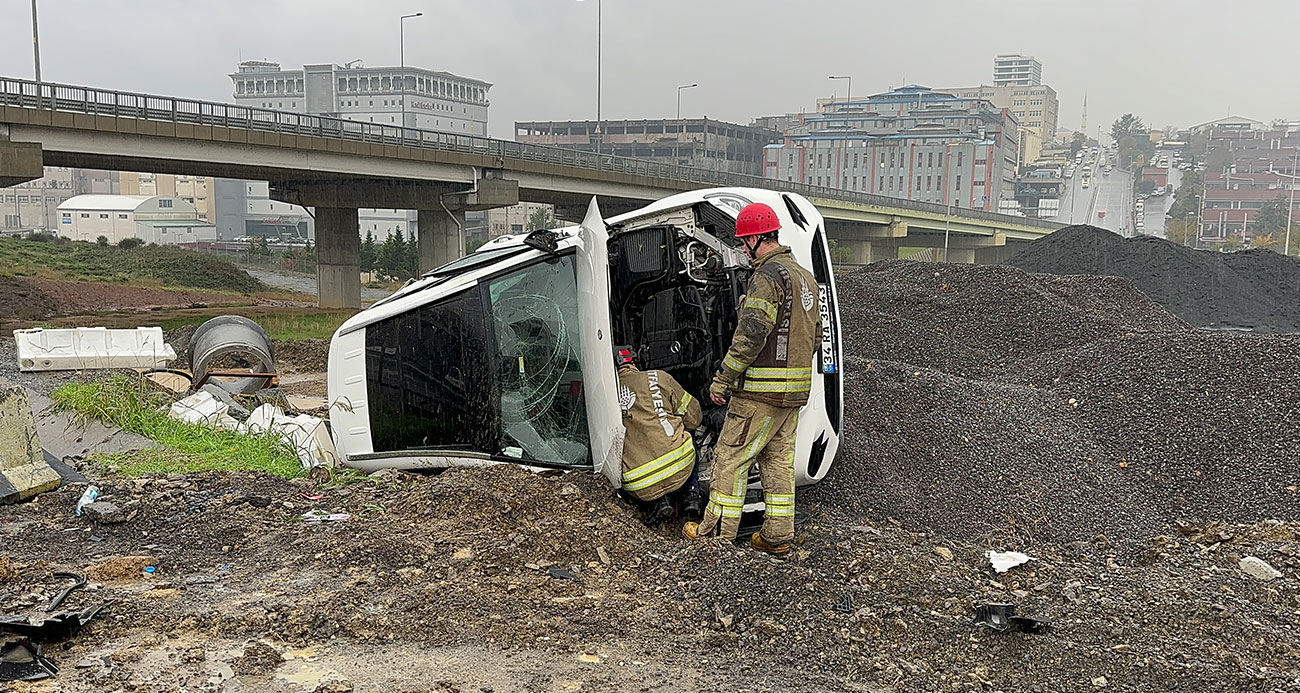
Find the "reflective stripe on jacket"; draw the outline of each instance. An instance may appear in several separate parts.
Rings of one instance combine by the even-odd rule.
[[[689,394],[666,372],[654,370],[641,371],[632,366],[623,366],[619,371],[619,401],[626,433],[623,449],[622,470],[623,490],[641,500],[654,500],[681,487],[690,475],[695,462],[695,450],[690,432],[700,425],[702,414],[699,402]]]
[[[814,357],[821,333],[819,305],[819,287],[811,273],[795,261],[788,247],[781,246],[758,259],[739,313],[737,326],[730,349],[723,360],[720,378],[732,387],[734,396],[756,400],[776,407],[799,407],[806,403],[810,394]]]

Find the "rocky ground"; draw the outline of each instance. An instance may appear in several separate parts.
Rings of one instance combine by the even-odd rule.
[[[1145,541],[1143,551],[1124,557],[1110,539],[1034,546],[1033,561],[997,575],[983,554],[987,546],[911,531],[887,522],[850,521],[831,507],[810,503],[795,556],[779,561],[733,545],[678,540],[675,526],[652,532],[593,475],[538,476],[513,467],[451,471],[436,477],[383,473],[380,477],[282,480],[242,472],[124,480],[86,468],[126,521],[104,525],[72,513],[81,489],[72,485],[24,505],[0,508],[0,535],[6,550],[0,572],[0,612],[36,614],[66,581],[51,578],[52,571],[90,572],[90,587],[72,593],[64,609],[107,603],[106,611],[68,642],[46,650],[64,669],[47,683],[10,684],[14,691],[335,690],[453,691],[677,690],[724,686],[734,690],[1135,690],[1282,691],[1300,685],[1294,663],[1300,654],[1299,525],[1280,523],[1186,525]],[[1051,623],[1044,633],[998,632],[972,624],[973,606],[986,602],[1016,602],[1022,613]],[[1248,576],[1238,564],[1246,556],[1261,557],[1284,575],[1269,581]],[[313,508],[352,515],[335,522],[303,522],[299,516]]]

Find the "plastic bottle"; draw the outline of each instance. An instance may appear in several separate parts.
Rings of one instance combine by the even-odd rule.
[[[95,501],[99,496],[99,489],[92,485],[87,487],[76,504],[75,515],[81,516],[85,506]]]

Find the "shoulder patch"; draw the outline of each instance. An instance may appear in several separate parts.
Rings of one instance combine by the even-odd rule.
[[[815,297],[813,293],[810,289],[807,282],[801,279],[801,303],[805,312],[811,311],[813,309],[815,301]]]
[[[626,414],[636,402],[636,395],[634,391],[625,385],[620,385],[618,392],[618,399],[620,407],[623,413]]]

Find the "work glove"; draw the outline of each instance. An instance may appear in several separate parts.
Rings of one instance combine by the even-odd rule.
[[[726,403],[730,386],[723,378],[722,374],[718,373],[711,383],[709,391],[711,400],[718,405],[722,405]]]

